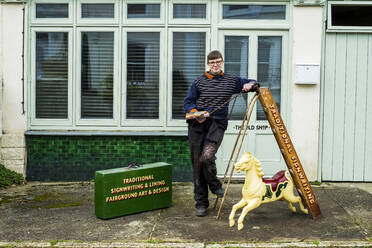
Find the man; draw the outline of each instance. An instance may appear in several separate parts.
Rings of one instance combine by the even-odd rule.
[[[193,169],[194,189],[194,198],[196,202],[196,216],[207,216],[207,210],[209,206],[208,195],[208,188],[219,197],[223,197],[224,191],[221,184],[216,175],[216,172],[215,155],[221,143],[228,124],[227,113],[228,115],[228,104],[223,104],[229,101],[232,95],[236,93],[252,91],[256,90],[255,80],[245,79],[227,74],[222,71],[223,65],[223,59],[222,54],[218,51],[211,51],[207,57],[207,64],[210,69],[193,82],[184,101],[184,109],[188,114],[197,111],[208,111],[211,116],[207,118],[203,116],[187,120],[188,124],[188,135]]]

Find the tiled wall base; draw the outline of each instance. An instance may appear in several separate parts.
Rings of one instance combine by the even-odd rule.
[[[60,136],[30,135],[26,136],[27,156],[27,173],[26,177],[28,181],[81,181],[92,180],[94,177],[94,172],[98,170],[122,167],[126,167],[131,163],[144,164],[158,162],[165,162],[172,165],[173,175],[173,181],[192,181],[192,170],[189,152],[187,137],[181,136]]]

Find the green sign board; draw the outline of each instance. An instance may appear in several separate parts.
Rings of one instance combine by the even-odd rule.
[[[95,212],[97,217],[104,219],[112,218],[129,214],[171,206],[172,202],[172,168],[170,164],[159,162],[157,163],[147,164],[132,168],[120,168],[97,171],[95,173]]]

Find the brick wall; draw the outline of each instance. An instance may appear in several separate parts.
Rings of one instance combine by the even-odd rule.
[[[27,158],[27,181],[69,181],[92,180],[94,177],[94,172],[98,170],[121,167],[125,167],[132,162],[143,164],[157,162],[166,162],[172,165],[173,173],[173,181],[192,181],[192,172],[187,137],[171,136],[57,136],[32,135],[26,136]]]

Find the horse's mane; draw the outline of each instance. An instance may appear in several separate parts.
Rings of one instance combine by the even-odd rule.
[[[257,174],[261,179],[264,175],[263,170],[261,164],[261,162],[254,157],[252,156],[254,163],[256,167]]]

